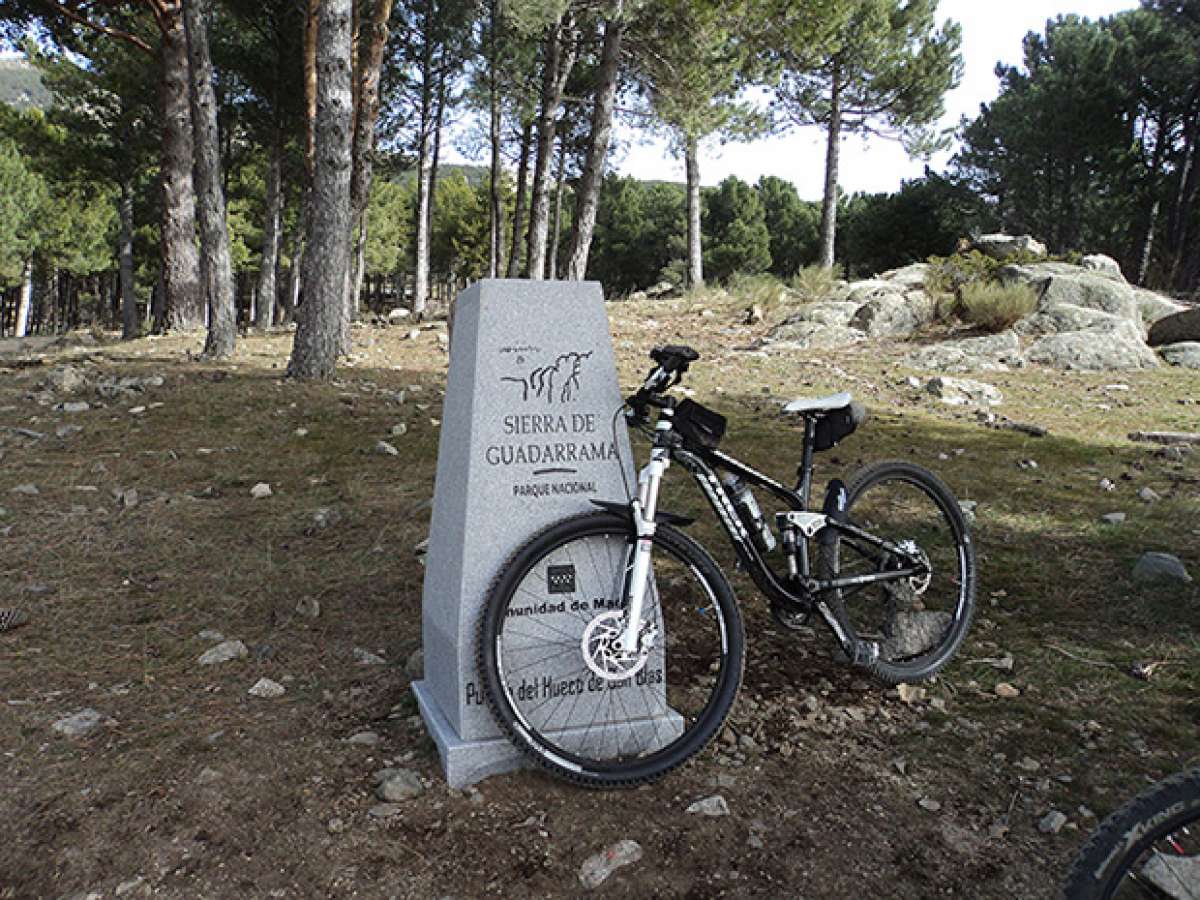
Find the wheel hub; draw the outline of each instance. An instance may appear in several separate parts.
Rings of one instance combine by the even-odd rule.
[[[898,546],[906,553],[917,559],[921,566],[925,569],[924,574],[911,576],[907,581],[915,596],[922,596],[930,586],[932,579],[932,567],[927,553],[917,545],[915,541],[906,540],[900,542]]]
[[[589,670],[604,680],[615,681],[626,679],[638,673],[646,664],[657,637],[657,628],[651,621],[643,622],[639,633],[637,650],[632,654],[625,654],[621,646],[621,641],[626,625],[624,612],[617,610],[602,613],[590,622],[584,632],[581,643],[583,658]]]

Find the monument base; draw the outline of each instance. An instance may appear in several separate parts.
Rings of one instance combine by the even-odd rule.
[[[412,690],[417,699],[421,715],[431,736],[436,744],[449,787],[460,790],[492,775],[512,771],[532,765],[532,761],[506,738],[502,736],[484,740],[468,741],[460,737],[439,707],[427,682],[421,679],[412,684]]]
[[[533,766],[533,760],[518,749],[505,737],[468,741],[461,738],[441,711],[426,682],[422,680],[412,683],[422,717],[436,744],[449,787],[460,790],[490,776]],[[672,739],[682,733],[684,725],[683,718],[672,710],[665,715],[654,719],[642,719],[634,723],[634,735],[645,732],[659,738]],[[569,731],[578,732],[587,730],[583,727]]]

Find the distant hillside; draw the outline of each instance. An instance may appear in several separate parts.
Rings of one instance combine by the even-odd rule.
[[[380,163],[376,170],[383,179],[390,181],[398,181],[405,186],[415,183],[416,175],[416,161],[396,154]],[[438,181],[458,175],[463,176],[472,187],[488,181],[490,174],[489,168],[485,166],[465,164],[440,164],[438,170]]]
[[[51,96],[42,83],[39,74],[33,66],[21,59],[0,59],[0,102],[21,109],[33,107],[44,108],[50,104]]]

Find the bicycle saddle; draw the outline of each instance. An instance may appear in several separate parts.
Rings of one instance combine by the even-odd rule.
[[[804,414],[816,412],[827,412],[844,408],[850,405],[852,401],[852,395],[848,392],[841,392],[821,398],[797,398],[784,405],[783,412],[790,414]]]

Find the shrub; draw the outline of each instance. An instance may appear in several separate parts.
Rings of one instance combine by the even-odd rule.
[[[929,257],[930,269],[925,280],[926,286],[930,291],[938,293],[955,293],[968,284],[992,281],[1000,268],[1007,263],[1002,263],[976,250],[970,250],[964,253],[957,253],[948,257]]]
[[[815,265],[810,265],[800,269],[792,278],[790,285],[801,297],[805,302],[818,301],[826,298],[832,294],[837,281],[834,270]]]
[[[982,282],[973,282],[964,285],[960,291],[960,315],[966,322],[978,325],[991,332],[997,332],[1008,328],[1025,316],[1033,312],[1037,305],[1038,295],[1031,286],[1024,284],[1006,284]]]
[[[940,322],[947,322],[959,316],[961,305],[958,294],[950,292],[934,292],[931,294],[934,304],[934,318]]]
[[[749,305],[758,305],[765,311],[770,311],[777,306],[784,289],[780,281],[773,276],[766,274],[754,274],[734,273],[728,280],[727,286],[729,293]]]

